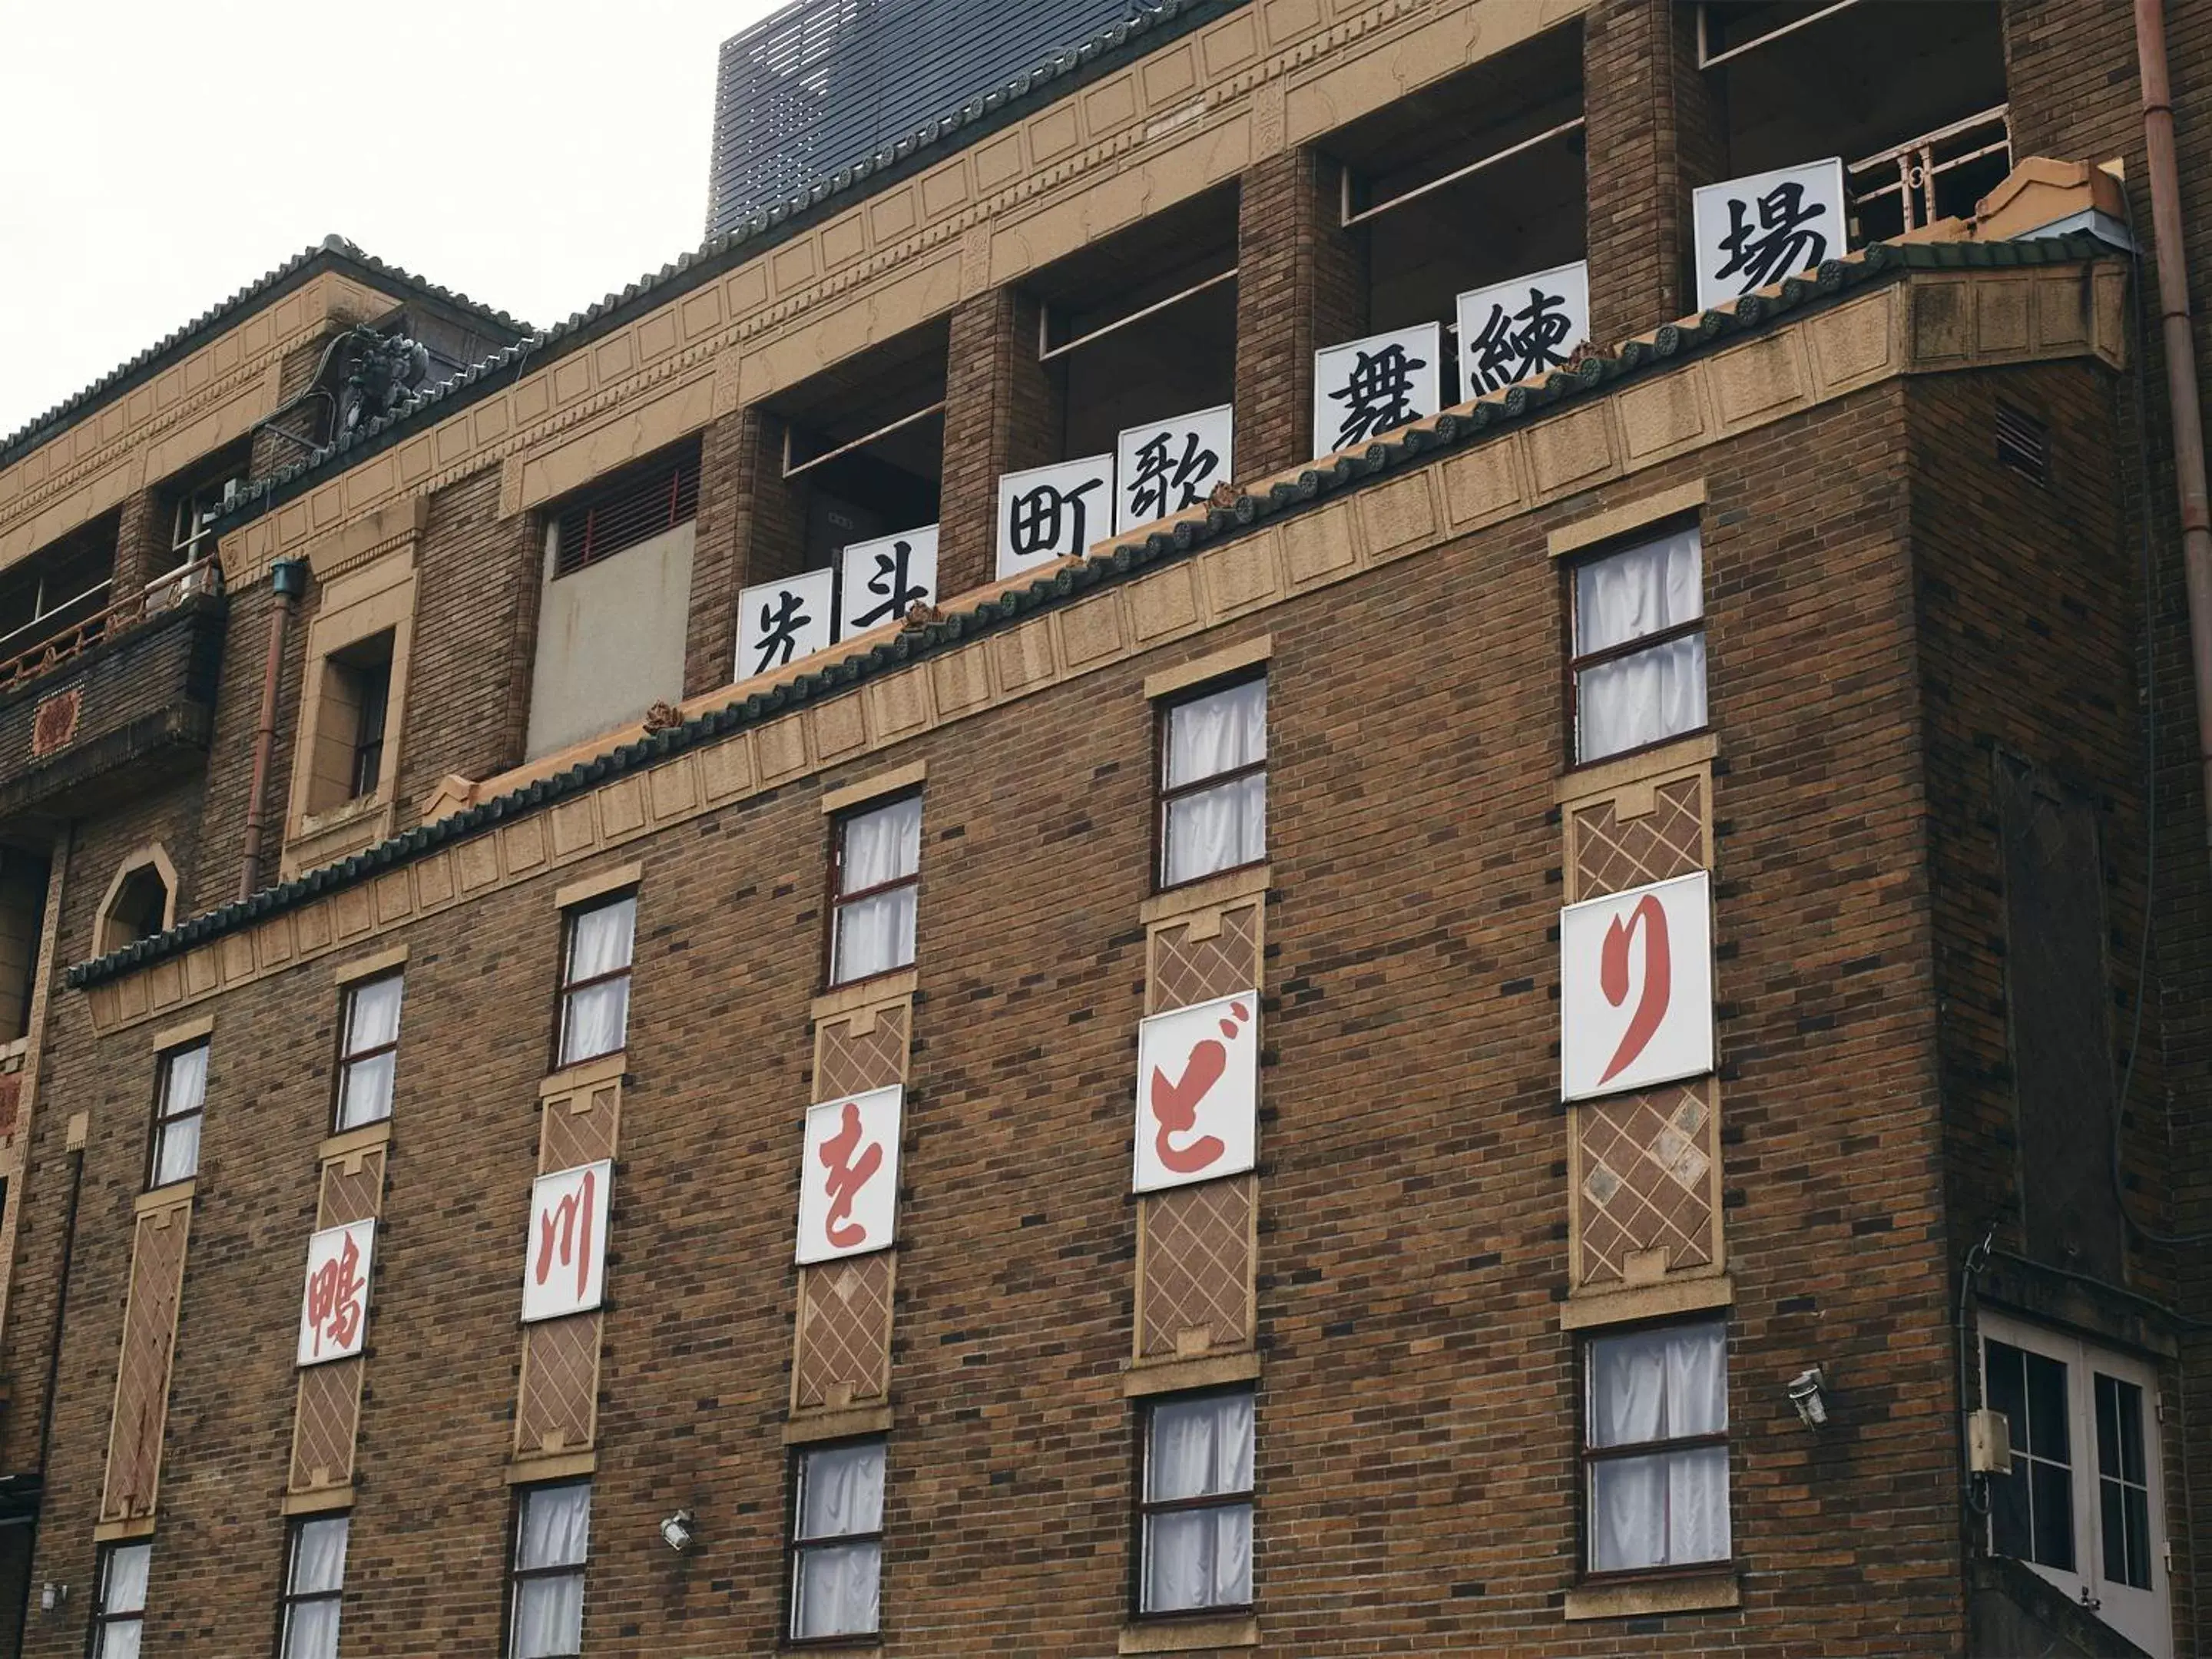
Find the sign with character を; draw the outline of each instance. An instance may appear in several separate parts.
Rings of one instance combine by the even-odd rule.
[[[805,1123],[796,1260],[803,1265],[876,1251],[894,1244],[903,1089],[895,1085],[817,1103],[809,1109]]]

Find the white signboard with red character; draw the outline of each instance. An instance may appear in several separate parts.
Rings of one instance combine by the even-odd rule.
[[[809,1109],[805,1126],[796,1260],[803,1265],[880,1250],[894,1243],[903,1088],[892,1086],[817,1103]]]
[[[1567,907],[1561,913],[1561,1042],[1563,1098],[1571,1101],[1640,1089],[1710,1073],[1714,1066],[1710,878],[1700,872]]]
[[[367,1308],[376,1226],[374,1218],[318,1231],[310,1238],[296,1350],[296,1365],[305,1367],[354,1356],[362,1352],[365,1340]]]
[[[536,1178],[533,1188],[521,1318],[526,1323],[592,1310],[603,1302],[607,1229],[611,1193],[611,1162],[602,1161]]]
[[[1187,1185],[1250,1170],[1255,1161],[1259,1045],[1259,994],[1249,991],[1149,1018],[1140,1024],[1133,1185],[1139,1194]]]

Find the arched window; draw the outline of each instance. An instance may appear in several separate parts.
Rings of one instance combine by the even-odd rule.
[[[95,934],[95,953],[106,954],[166,931],[174,921],[177,878],[174,865],[159,845],[140,849],[127,859],[111,884],[100,909]]]

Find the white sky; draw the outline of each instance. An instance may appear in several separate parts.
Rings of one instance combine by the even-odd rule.
[[[387,0],[369,8],[317,0],[0,0],[0,436],[13,431],[327,234],[341,234],[374,255],[544,327],[699,245],[703,238],[718,44],[775,8],[778,0]]]

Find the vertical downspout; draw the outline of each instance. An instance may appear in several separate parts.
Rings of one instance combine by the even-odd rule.
[[[2191,653],[2204,800],[2212,813],[2212,510],[2208,509],[2207,472],[2188,287],[2188,270],[2176,158],[2163,0],[2136,0],[2135,16],[2148,179],[2151,195],[2161,321],[2190,619]]]
[[[298,597],[305,587],[306,565],[300,560],[279,560],[271,568],[270,582],[277,603],[270,622],[258,720],[256,732],[237,898],[242,901],[252,895],[258,883],[260,855],[265,821],[269,771],[275,740],[279,683],[289,625]]]

